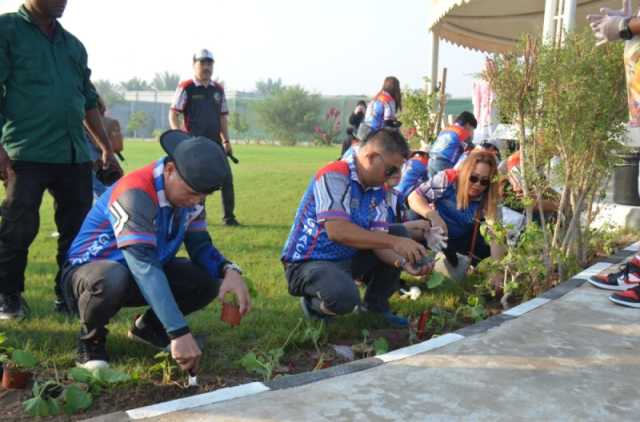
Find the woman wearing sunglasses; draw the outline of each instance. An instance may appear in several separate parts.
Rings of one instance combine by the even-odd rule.
[[[431,179],[423,183],[409,195],[408,202],[411,209],[422,217],[430,221],[444,223],[444,228],[448,234],[448,246],[445,254],[449,259],[456,256],[454,252],[466,255],[471,252],[474,264],[491,255],[491,250],[479,232],[477,222],[484,219],[495,220],[498,216],[498,208],[499,188],[495,155],[487,151],[473,151],[459,169],[448,169],[438,173]],[[474,242],[473,251],[470,250]]]

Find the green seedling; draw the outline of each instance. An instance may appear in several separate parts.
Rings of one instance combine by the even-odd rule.
[[[155,372],[161,372],[162,376],[162,384],[170,384],[172,381],[174,373],[176,372],[178,368],[175,364],[169,352],[158,352],[154,357],[158,362],[150,367],[150,371]]]
[[[37,358],[34,355],[27,351],[19,349],[10,350],[10,347],[7,351],[0,356],[0,360],[8,367],[16,368],[20,370],[31,370],[37,366],[38,362]]]
[[[23,402],[23,406],[26,413],[32,416],[40,417],[49,416],[54,416],[58,415],[62,412],[61,397],[64,391],[64,386],[56,381],[51,380],[44,382],[35,382],[32,389],[33,397],[30,399]]]
[[[262,376],[265,382],[271,380],[274,375],[274,371],[280,366],[280,362],[291,339],[298,330],[301,325],[303,320],[299,319],[297,324],[294,329],[290,332],[287,338],[282,346],[277,348],[271,349],[265,352],[261,351],[253,352],[249,352],[241,358],[240,363],[243,368],[249,372],[252,372]]]

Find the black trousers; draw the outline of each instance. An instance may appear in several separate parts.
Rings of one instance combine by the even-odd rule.
[[[61,270],[69,247],[79,230],[85,217],[92,205],[92,181],[91,172],[92,166],[90,162],[78,164],[55,164],[24,162],[13,162],[15,177],[6,186],[6,197],[2,204],[0,228],[0,293],[24,292],[24,274],[27,264],[28,250],[38,232],[40,223],[39,210],[45,189],[49,191],[54,199],[54,218],[59,234],[56,258],[58,266],[58,272],[55,279],[56,293],[58,293]]]
[[[66,304],[72,306],[79,315],[83,330],[83,339],[89,339],[96,336],[104,338],[107,333],[106,326],[111,318],[123,307],[132,307],[148,305],[128,268],[118,262],[107,260],[99,260],[68,269],[63,276],[63,286]],[[217,297],[220,281],[213,278],[205,271],[185,258],[175,258],[164,266],[170,289],[179,308],[185,316],[203,308]],[[158,330],[165,330],[152,309],[148,308],[142,317],[144,325],[149,325]]]
[[[235,198],[233,181],[232,172],[230,172],[230,176],[224,184],[222,185],[221,190],[224,216],[223,219],[226,222],[235,219],[234,211],[235,205]]]

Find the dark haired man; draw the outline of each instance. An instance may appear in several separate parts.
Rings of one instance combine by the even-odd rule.
[[[193,55],[194,78],[181,82],[177,88],[169,114],[170,128],[175,129],[182,129],[178,116],[182,113],[184,120],[184,130],[195,136],[203,136],[214,141],[222,147],[227,155],[233,154],[228,129],[228,116],[229,112],[223,86],[212,80],[214,64],[214,56],[208,49],[201,49]],[[223,220],[224,224],[231,226],[239,225],[234,214],[235,202],[234,188],[232,177],[228,177],[221,189],[224,215]]]
[[[28,251],[39,229],[39,209],[45,189],[51,193],[55,202],[55,220],[58,232],[57,262],[59,269],[55,279],[58,310],[61,304],[59,286],[60,272],[67,251],[92,203],[91,163],[83,129],[83,120],[96,136],[104,169],[112,169],[117,175],[122,172],[115,159],[96,106],[96,93],[90,81],[90,71],[87,66],[87,53],[81,42],[62,27],[58,21],[65,11],[67,0],[26,0],[16,13],[0,15],[0,112],[6,120],[0,143],[6,152],[7,156],[0,151],[0,177],[5,177],[6,197],[2,205],[2,220],[0,224],[0,319],[14,319],[23,317],[27,308],[23,297]]]
[[[456,119],[453,125],[448,127],[441,131],[429,152],[429,161],[428,165],[429,177],[433,177],[437,173],[446,169],[454,167],[466,149],[471,148],[474,130],[477,126],[477,120],[471,112],[463,111]]]
[[[391,313],[388,300],[398,287],[400,272],[404,270],[416,275],[425,273],[429,267],[416,265],[427,252],[422,245],[408,238],[408,232],[401,226],[389,226],[386,193],[383,186],[388,179],[398,174],[409,153],[407,142],[397,130],[382,129],[368,137],[355,152],[342,160],[333,162],[320,169],[312,179],[303,197],[281,256],[284,266],[290,294],[301,297],[301,305],[306,317],[323,319],[331,316],[346,314],[362,308],[380,314],[396,326],[407,326],[407,320]],[[354,278],[362,280],[368,285],[362,304]]]

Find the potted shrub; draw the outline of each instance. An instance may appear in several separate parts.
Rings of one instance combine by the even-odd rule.
[[[237,303],[236,296],[229,292],[224,295],[222,303],[221,320],[233,327],[239,325],[242,317],[241,316],[239,306]]]
[[[37,365],[37,359],[29,352],[15,348],[10,354],[5,354],[1,357],[4,363],[4,367],[2,381],[2,387],[9,389],[24,389],[31,378],[33,374],[31,370]]]

